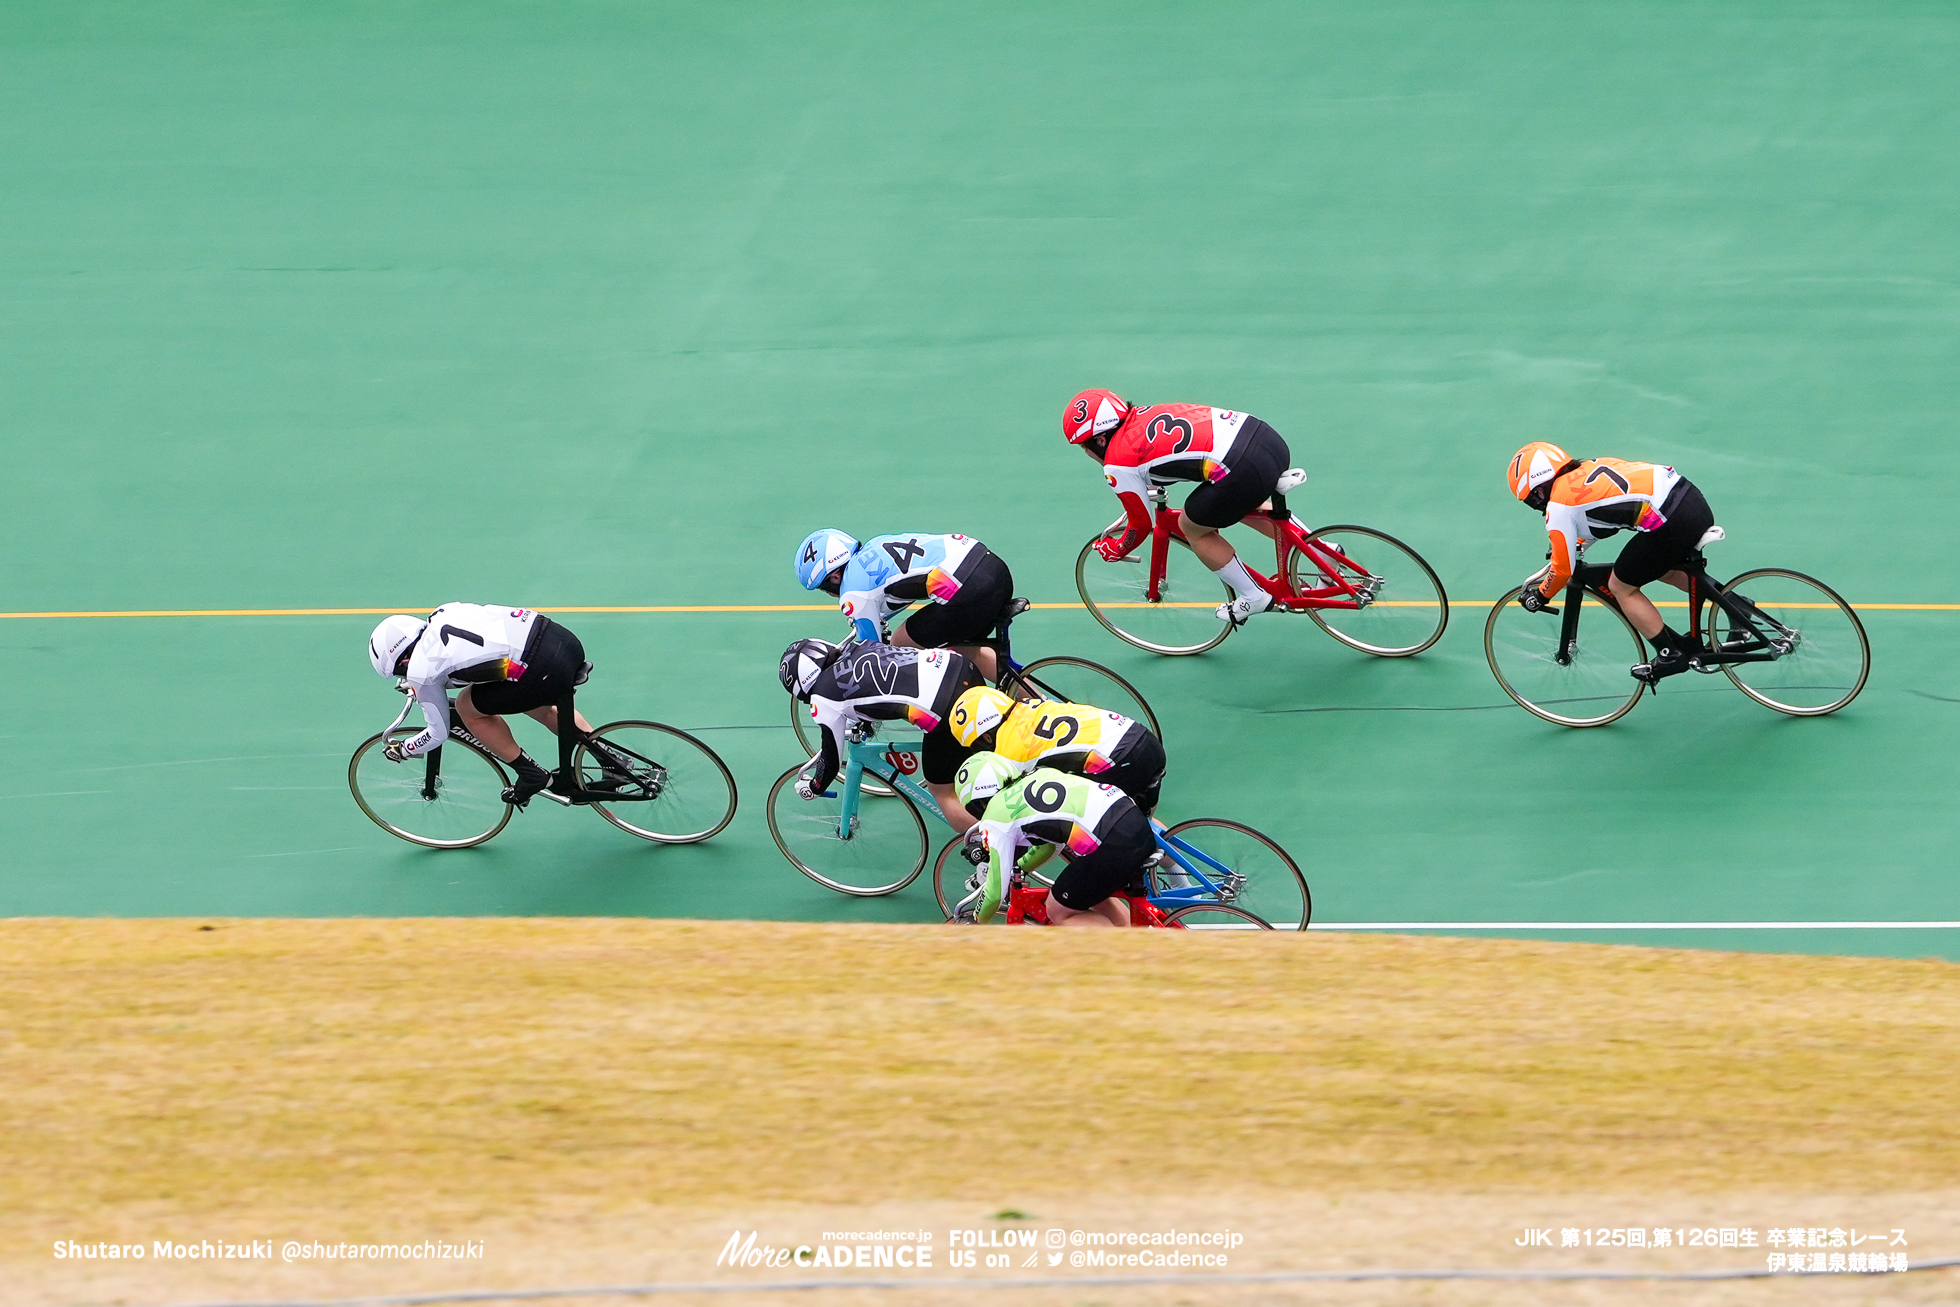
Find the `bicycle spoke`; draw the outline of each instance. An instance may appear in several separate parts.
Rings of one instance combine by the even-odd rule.
[[[1214,819],[1196,819],[1170,828],[1165,835],[1180,839],[1205,856],[1199,859],[1185,854],[1167,855],[1152,874],[1153,898],[1167,912],[1190,903],[1219,902],[1248,911],[1281,930],[1306,930],[1311,918],[1311,898],[1304,876],[1287,852],[1260,832],[1238,823]]]
[[[1215,616],[1219,604],[1231,598],[1230,592],[1182,541],[1174,539],[1168,545],[1167,570],[1154,600],[1149,593],[1151,542],[1147,540],[1122,561],[1106,562],[1096,553],[1094,539],[1083,547],[1076,564],[1077,590],[1093,617],[1113,634],[1131,645],[1165,655],[1198,654],[1218,645],[1232,630]]]
[[[773,784],[766,803],[767,825],[780,851],[803,873],[832,890],[856,896],[880,896],[903,889],[923,870],[929,853],[925,822],[910,798],[901,792],[880,799],[862,796],[849,823],[842,821],[844,777],[833,779],[830,797],[801,800],[794,787],[801,768],[792,768]]]
[[[1632,709],[1645,687],[1631,676],[1629,668],[1645,659],[1643,643],[1623,616],[1594,593],[1588,593],[1582,607],[1579,630],[1563,662],[1558,656],[1564,616],[1556,612],[1529,613],[1516,603],[1516,589],[1495,604],[1486,623],[1485,642],[1487,659],[1502,689],[1523,707],[1547,721],[1576,728],[1608,724]]]
[[[1317,593],[1336,606],[1306,610],[1316,623],[1339,641],[1361,651],[1383,657],[1406,657],[1429,649],[1440,639],[1448,623],[1448,601],[1440,580],[1419,555],[1394,538],[1366,527],[1328,526],[1311,534],[1312,555],[1295,551],[1288,567],[1293,588],[1300,593]]]
[[[488,755],[452,738],[442,747],[432,788],[427,758],[414,758],[399,764],[388,762],[382,751],[382,737],[376,736],[358,749],[349,763],[349,787],[362,811],[385,830],[405,840],[433,848],[461,848],[484,842],[502,830],[514,809],[502,802],[501,791],[512,782]],[[405,741],[420,732],[403,726],[392,731],[389,738]]]
[[[620,721],[601,727],[574,754],[574,766],[583,789],[608,796],[590,804],[603,818],[629,833],[660,843],[693,843],[713,837],[732,821],[738,801],[734,779],[717,755],[702,742],[674,728],[646,721]]]
[[[1830,713],[1850,702],[1862,689],[1869,671],[1869,645],[1862,625],[1848,604],[1822,583],[1801,574],[1780,569],[1763,569],[1735,578],[1725,592],[1745,598],[1750,606],[1749,620],[1761,635],[1742,627],[1716,603],[1708,607],[1709,646],[1732,652],[1777,654],[1773,660],[1722,664],[1722,669],[1739,689],[1764,705],[1791,715],[1812,716]]]

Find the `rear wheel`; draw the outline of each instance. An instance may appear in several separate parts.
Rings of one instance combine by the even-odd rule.
[[[1596,727],[1615,721],[1636,706],[1646,686],[1631,676],[1629,668],[1646,660],[1645,645],[1628,620],[1597,591],[1587,589],[1589,618],[1583,618],[1565,662],[1558,659],[1563,619],[1561,612],[1528,612],[1515,602],[1520,592],[1514,588],[1494,605],[1486,622],[1485,645],[1488,662],[1501,687],[1519,705],[1544,720],[1572,727]],[[1565,603],[1574,602],[1570,590]]]
[[[1722,593],[1747,600],[1754,610],[1751,620],[1769,640],[1765,643],[1711,602],[1709,609],[1710,645],[1736,643],[1746,652],[1780,652],[1774,661],[1721,664],[1721,669],[1739,689],[1760,703],[1784,713],[1802,716],[1825,715],[1846,705],[1861,692],[1869,672],[1869,644],[1861,623],[1849,605],[1831,589],[1811,577],[1782,569],[1759,569],[1733,579]]]
[[[1203,930],[1272,930],[1274,926],[1257,915],[1241,907],[1220,903],[1197,903],[1180,908],[1168,914],[1167,921],[1172,928]]]
[[[1232,598],[1230,591],[1180,538],[1170,539],[1165,574],[1155,601],[1148,596],[1152,542],[1147,539],[1121,561],[1107,562],[1094,551],[1097,540],[1124,532],[1127,523],[1119,522],[1083,546],[1075,567],[1077,590],[1092,616],[1113,635],[1137,647],[1164,655],[1190,655],[1204,652],[1219,645],[1233,629],[1215,616],[1219,604]]]
[[[658,843],[681,844],[703,841],[723,831],[734,818],[738,799],[735,780],[720,758],[703,742],[677,729],[649,721],[617,721],[596,729],[590,739],[602,742],[597,749],[583,741],[573,755],[573,766],[583,788],[616,785],[617,798],[591,802],[590,806],[609,822],[632,834]],[[601,751],[611,754],[616,767],[610,775],[602,765]],[[618,781],[618,763],[623,760],[628,780]]]
[[[1296,593],[1341,583],[1359,592],[1366,601],[1358,608],[1310,608],[1307,614],[1332,637],[1356,650],[1383,657],[1404,657],[1423,652],[1439,641],[1447,625],[1450,608],[1442,584],[1428,564],[1412,549],[1384,533],[1358,526],[1329,526],[1310,533],[1309,542],[1327,547],[1332,556],[1323,564],[1294,551],[1288,568]]]
[[[1198,896],[1193,903],[1220,903],[1245,910],[1283,930],[1306,930],[1312,914],[1308,885],[1296,863],[1278,844],[1256,830],[1239,823],[1215,819],[1197,819],[1170,828],[1164,834],[1182,840],[1205,856],[1197,859],[1180,852],[1176,856],[1190,863],[1189,871],[1167,855],[1152,873],[1153,898],[1178,896],[1181,890]],[[1219,888],[1215,899],[1204,889],[1200,874]],[[1175,905],[1159,902],[1159,906],[1171,912]]]
[[[1117,713],[1144,724],[1161,742],[1163,732],[1149,704],[1134,686],[1114,671],[1088,660],[1065,656],[1040,659],[1002,678],[1002,688],[1011,694],[1027,695],[1082,704]]]
[[[464,848],[487,841],[503,829],[515,809],[502,801],[501,792],[512,783],[502,766],[490,755],[452,737],[435,753],[394,764],[383,753],[384,736],[376,735],[360,745],[349,762],[349,787],[361,810],[379,826],[402,839],[431,848]],[[385,738],[403,742],[421,733],[418,729],[398,727]]]
[[[767,825],[778,848],[799,870],[822,885],[847,895],[871,897],[895,893],[911,883],[925,866],[928,854],[928,838],[923,818],[911,800],[901,792],[873,798],[860,793],[856,812],[848,826],[841,819],[845,785],[841,775],[832,782],[832,797],[801,801],[794,788],[801,766],[785,772],[772,786],[766,802]]]

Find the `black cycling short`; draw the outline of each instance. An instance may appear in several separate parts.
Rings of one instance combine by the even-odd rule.
[[[571,631],[541,614],[536,616],[521,659],[524,669],[521,678],[470,685],[471,704],[479,714],[495,716],[511,715],[567,702],[589,671],[581,643]]]
[[[981,547],[968,557],[956,578],[960,584],[958,591],[946,603],[929,603],[909,617],[900,628],[913,643],[925,649],[975,645],[991,636],[1013,597],[1013,578],[1004,560]]]
[[[1200,485],[1190,493],[1183,507],[1183,514],[1198,525],[1221,529],[1238,522],[1274,494],[1280,477],[1290,466],[1290,451],[1281,435],[1263,420],[1247,415],[1229,452],[1228,475],[1218,481]]]
[[[1714,523],[1712,511],[1699,489],[1683,478],[1672,490],[1660,509],[1666,523],[1652,531],[1638,532],[1627,542],[1613,566],[1613,575],[1624,584],[1638,588],[1658,580],[1665,574],[1682,566],[1697,547],[1702,537]]]
[[[1166,768],[1166,755],[1160,740],[1139,722],[1119,743],[1111,756],[1112,768],[1088,778],[1121,790],[1131,798],[1146,815],[1153,813],[1158,803]]]
[[[960,675],[947,677],[942,683],[933,708],[939,724],[924,734],[921,752],[921,771],[928,784],[951,785],[965,760],[985,746],[962,746],[952,734],[950,719],[953,705],[965,690],[986,685],[985,679],[971,662],[961,657],[962,669]]]
[[[1077,911],[1088,911],[1111,896],[1138,881],[1142,869],[1157,847],[1148,819],[1132,804],[1117,813],[1106,829],[1097,832],[1102,842],[1094,852],[1069,862],[1053,883],[1052,898]]]

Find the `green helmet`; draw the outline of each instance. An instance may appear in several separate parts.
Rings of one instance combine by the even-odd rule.
[[[993,797],[1021,779],[1023,772],[1014,762],[995,752],[980,752],[970,756],[957,773],[954,784],[957,797],[964,807],[977,818]]]

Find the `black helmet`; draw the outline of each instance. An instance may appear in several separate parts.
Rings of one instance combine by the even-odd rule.
[[[783,654],[779,667],[779,677],[785,690],[798,699],[807,699],[818,675],[838,657],[841,648],[837,645],[817,638],[805,638],[792,643]]]

